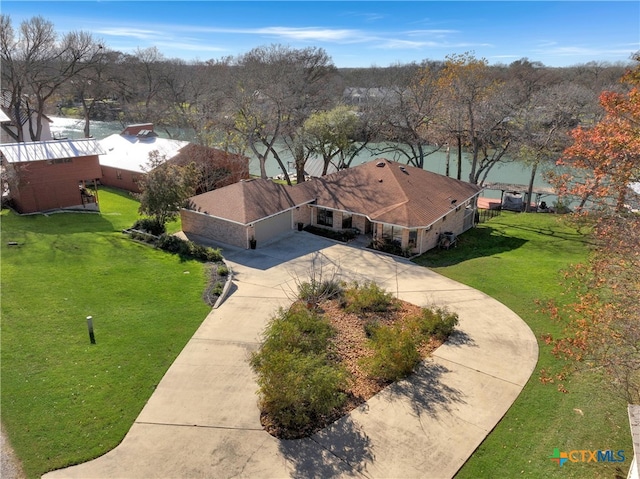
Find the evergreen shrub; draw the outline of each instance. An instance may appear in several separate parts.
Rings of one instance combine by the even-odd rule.
[[[397,303],[392,294],[387,292],[373,281],[367,281],[361,284],[356,281],[351,284],[350,287],[346,288],[343,294],[342,305],[347,312],[354,313],[379,312],[383,312],[392,310],[396,308]]]

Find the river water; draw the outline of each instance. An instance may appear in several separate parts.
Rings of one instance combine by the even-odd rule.
[[[530,169],[519,162],[499,163],[493,167],[486,179],[485,183],[503,183],[523,185],[528,185],[530,176]],[[57,137],[65,137],[71,139],[80,139],[84,137],[83,129],[84,121],[70,118],[52,117],[51,132]],[[92,121],[91,126],[91,133],[93,137],[99,140],[115,133],[120,133],[124,127],[118,122],[108,122]],[[446,174],[447,154],[443,151],[439,151],[425,158],[425,169],[442,175]],[[394,157],[393,153],[378,155],[363,150],[352,163],[352,166],[381,157],[404,162],[402,157]],[[272,177],[282,173],[275,160],[271,158],[267,163],[267,174]],[[462,179],[467,181],[470,171],[470,155],[463,154]],[[260,175],[258,159],[248,154],[250,162],[250,173],[254,175]],[[534,186],[547,188],[551,186],[543,179],[543,168],[539,168]],[[455,177],[457,170],[457,154],[452,151],[450,157],[450,175]],[[184,131],[175,130],[173,138],[187,141],[192,140]],[[500,191],[485,190],[484,196],[492,198],[500,198]],[[557,198],[553,195],[549,195],[541,199],[552,205]],[[155,130],[160,137],[169,137],[163,130]],[[284,153],[280,156],[284,162],[292,159]],[[553,167],[552,163],[547,167]]]

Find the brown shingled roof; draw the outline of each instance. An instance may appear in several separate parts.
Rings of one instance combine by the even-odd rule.
[[[196,210],[243,224],[247,224],[312,201],[319,207],[365,215],[372,221],[412,228],[427,227],[459,205],[479,194],[481,187],[414,167],[383,159],[378,159],[322,177],[313,179],[294,186],[281,185],[265,179],[244,181],[191,198],[192,205]]]
[[[245,225],[276,214],[304,203],[301,199],[300,191],[293,193],[293,187],[282,185],[266,179],[253,179],[241,181],[228,186],[189,198],[192,209],[217,217],[240,223]],[[294,201],[294,197],[298,199],[298,202]],[[313,197],[306,200],[311,201]]]
[[[425,227],[433,223],[446,214],[453,208],[478,194],[482,190],[479,186],[437,174],[418,168],[383,159],[379,159],[323,177],[311,180],[316,186],[317,206],[366,215],[374,222],[381,222],[410,228]]]

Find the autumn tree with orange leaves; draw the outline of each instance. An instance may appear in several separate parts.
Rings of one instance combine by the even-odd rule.
[[[608,209],[612,206],[618,213],[625,209],[630,193],[629,184],[640,181],[640,65],[635,70],[628,72],[622,79],[622,83],[631,87],[628,93],[605,91],[600,95],[600,102],[605,112],[604,118],[592,128],[578,127],[572,131],[573,145],[566,149],[562,157],[557,163],[559,167],[567,167],[564,172],[551,174],[549,180],[558,189],[559,196],[577,198],[579,202],[578,209],[582,210],[588,206]],[[640,53],[634,58],[640,63]]]
[[[602,370],[615,390],[631,403],[640,403],[640,214],[627,206],[635,194],[629,185],[640,180],[640,54],[636,54],[638,66],[623,77],[622,82],[630,87],[626,93],[604,92],[601,96],[601,102],[606,114],[602,120],[591,128],[577,128],[572,134],[575,143],[564,152],[561,163],[572,167],[575,172],[572,177],[567,174],[557,175],[554,180],[561,194],[580,198],[581,215],[591,221],[593,228],[592,236],[596,246],[587,263],[579,266],[566,274],[566,287],[577,296],[577,301],[565,308],[550,307],[551,315],[566,325],[565,336],[554,340],[554,350],[557,355],[576,360],[576,364]]]

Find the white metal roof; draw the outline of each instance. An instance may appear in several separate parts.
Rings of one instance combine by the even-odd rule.
[[[10,122],[11,120],[9,116],[1,109],[0,110],[0,123]]]
[[[35,161],[50,160],[64,158],[73,158],[104,154],[104,151],[95,139],[84,139],[80,140],[55,140],[31,142],[0,144],[0,151],[8,163],[30,162]]]
[[[140,138],[133,136],[114,134],[99,141],[105,153],[100,158],[100,165],[107,166],[129,171],[144,173],[143,167],[149,162],[149,153],[156,150],[167,159],[174,157],[180,149],[189,144],[189,142],[156,137],[148,138]]]

